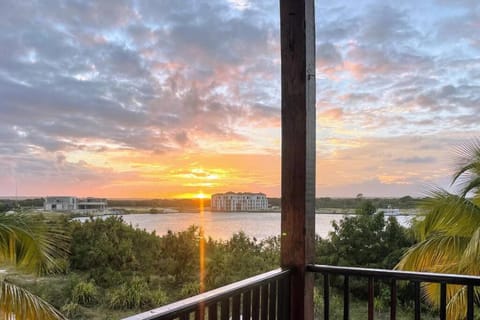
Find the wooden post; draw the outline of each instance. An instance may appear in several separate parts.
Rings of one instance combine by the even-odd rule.
[[[291,281],[290,320],[313,320],[313,274],[305,272],[305,265],[314,262],[315,206],[315,54],[315,43],[314,0],[280,0],[281,32],[281,53],[282,65],[281,69],[282,97],[282,172],[281,265],[285,268],[291,268],[293,272]]]

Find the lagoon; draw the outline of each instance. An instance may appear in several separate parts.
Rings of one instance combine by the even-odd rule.
[[[127,223],[137,228],[144,229],[149,232],[155,231],[157,235],[164,235],[169,231],[178,232],[186,230],[190,225],[202,226],[206,237],[210,237],[216,240],[226,240],[230,239],[232,235],[241,231],[250,237],[260,240],[273,236],[280,236],[280,224],[281,214],[277,212],[232,212],[226,213],[205,211],[204,213],[180,213],[158,214],[134,214],[122,215],[123,220]],[[316,234],[323,238],[327,237],[329,232],[333,230],[331,223],[333,221],[338,221],[344,217],[344,214],[315,214],[315,222]],[[413,216],[395,216],[401,225],[408,226]],[[79,220],[84,220],[89,218],[79,218]]]

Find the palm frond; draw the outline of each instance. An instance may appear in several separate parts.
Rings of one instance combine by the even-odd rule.
[[[468,179],[462,184],[462,189],[461,193],[462,197],[466,197],[468,193],[472,191],[477,191],[474,193],[478,193],[478,189],[480,188],[480,177],[478,176],[473,176]],[[480,167],[480,164],[477,165]]]
[[[466,286],[460,285],[447,285],[446,297],[447,301],[446,309],[447,313],[447,319],[456,320],[465,319],[466,314],[467,298],[467,290]],[[441,307],[440,306],[440,284],[436,283],[427,283],[421,288],[423,289],[424,297],[429,303],[437,308]]]
[[[476,139],[470,143],[457,148],[458,163],[451,183],[460,187],[460,194],[452,194],[440,188],[433,188],[428,197],[421,203],[420,208],[426,214],[424,220],[418,222],[415,226],[415,235],[418,242],[406,252],[396,267],[396,269],[445,273],[475,275],[480,275],[480,140]],[[447,319],[464,319],[466,314],[466,287],[461,285],[447,285]],[[440,299],[440,284],[426,283],[422,287],[425,299],[433,305],[438,307]],[[475,289],[475,294],[478,300],[480,290]],[[475,197],[468,199],[467,195],[473,192]]]
[[[414,271],[436,272],[443,273],[456,273],[451,270],[456,270],[458,261],[459,261],[463,251],[469,242],[469,238],[452,236],[438,233],[431,236],[427,239],[418,243],[409,249],[403,256],[400,261],[395,267],[395,269]]]
[[[464,197],[471,191],[477,190],[480,186],[480,180],[477,179],[480,175],[480,139],[475,139],[469,143],[456,148],[458,160],[457,168],[453,176],[452,184],[459,183],[462,187],[461,195]]]
[[[456,320],[466,319],[467,305],[467,287],[462,285],[447,285],[447,319]],[[424,283],[422,287],[423,298],[434,307],[439,308],[440,306],[440,284],[436,283]],[[475,288],[474,293],[474,299],[478,299],[480,296],[480,289]]]
[[[0,315],[6,319],[12,319],[35,320],[35,319],[50,320],[66,319],[63,315],[52,306],[42,299],[32,294],[26,290],[15,285],[7,282],[4,280],[0,280]]]
[[[471,236],[478,226],[480,226],[480,207],[474,202],[469,199],[452,194],[442,189],[435,189],[430,193],[430,197],[427,198],[420,203],[420,209],[426,213],[425,219],[417,224],[416,231],[416,236],[419,241],[425,240],[429,234],[439,232],[454,235]]]
[[[459,262],[459,267],[458,274],[476,275],[480,275],[480,226],[473,234],[469,242],[465,248]]]
[[[0,263],[9,264],[23,271],[39,273],[46,273],[57,270],[58,266],[57,263],[58,259],[66,257],[69,250],[69,238],[67,233],[58,222],[52,221],[48,221],[36,215],[18,214],[9,215],[7,214],[0,214]]]

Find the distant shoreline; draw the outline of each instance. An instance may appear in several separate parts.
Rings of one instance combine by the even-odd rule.
[[[110,208],[113,210],[117,209],[118,211],[116,213],[112,212],[103,213],[99,212],[95,214],[74,214],[74,218],[81,217],[112,216],[135,215],[135,214],[154,215],[161,215],[184,214],[200,214],[202,211],[193,209],[169,211],[161,211],[162,208],[156,208],[160,210],[157,212],[151,212],[150,209],[152,208],[145,208],[133,210],[126,210],[123,208]],[[237,213],[251,214],[276,213],[281,214],[281,210],[252,211],[234,211],[230,212],[216,211],[211,211],[210,208],[206,208],[203,212],[211,214],[228,215],[228,214]],[[331,211],[321,210],[315,210],[315,215],[353,215],[357,215],[354,210],[345,210],[341,211],[335,210]],[[406,212],[402,212],[395,214],[384,214],[385,217],[394,216],[415,216],[419,214],[416,210],[409,210]]]

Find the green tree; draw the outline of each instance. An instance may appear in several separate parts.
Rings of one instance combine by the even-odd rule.
[[[371,200],[362,200],[361,204],[360,205],[356,210],[356,214],[363,215],[372,215],[376,212],[376,208],[373,204]]]
[[[40,274],[50,273],[59,269],[58,261],[66,256],[69,244],[67,235],[59,225],[52,221],[48,221],[37,215],[19,214],[0,214],[0,262],[5,269],[13,268],[19,271]],[[8,281],[8,276],[3,276],[0,280],[0,315],[5,318],[9,318],[13,316],[18,319],[64,319],[63,315],[45,301],[26,290]]]
[[[157,306],[156,302],[165,302],[185,297],[181,293],[195,292],[192,283],[199,285],[199,241],[200,237],[199,228],[193,226],[184,231],[176,233],[170,232],[159,238],[154,232],[150,233],[133,227],[124,223],[121,217],[110,217],[105,219],[91,219],[82,223],[74,221],[70,223],[72,229],[71,264],[72,271],[80,273],[86,284],[93,283],[88,286],[73,287],[71,294],[74,305],[69,305],[67,309],[76,311],[78,305],[91,307],[99,305],[104,305],[110,308],[125,310],[130,308],[141,309]],[[145,296],[146,292],[157,293],[152,296]],[[144,290],[135,294],[134,290]],[[167,297],[163,292],[169,292]]]
[[[148,233],[142,230],[136,229],[124,223],[120,217],[110,217],[106,219],[94,219],[83,222],[71,222],[72,235],[71,258],[71,268],[76,271],[87,272],[95,280],[95,284],[102,287],[115,285],[124,280],[124,275],[128,275],[134,272],[140,272],[146,274],[152,274],[162,269],[163,261],[161,243],[161,239],[153,233]]]
[[[329,235],[328,239],[317,238],[316,249],[316,262],[322,264],[389,269],[393,268],[399,260],[403,253],[412,243],[411,238],[406,228],[402,227],[394,217],[385,218],[382,212],[369,215],[365,214],[345,217],[338,222],[332,222],[333,230]],[[355,297],[365,299],[368,295],[364,279],[352,278],[350,281],[350,290]],[[332,277],[331,281],[331,285],[338,288],[343,288],[343,278]],[[376,292],[381,292],[386,285],[376,281],[375,288]],[[398,297],[402,301],[406,296],[405,290],[401,290]],[[378,301],[383,305],[388,302],[389,297],[384,297]]]
[[[279,265],[279,238],[274,237],[268,238],[262,241],[258,241],[254,238],[250,239],[244,232],[240,232],[233,235],[231,239],[225,242],[210,242],[207,248],[206,280],[206,289],[211,289],[237,281],[264,272],[271,270]]]
[[[382,212],[369,215],[365,215],[349,216],[342,219],[338,222],[332,222],[334,231],[330,232],[329,239],[317,239],[316,254],[319,263],[347,266],[355,266],[392,269],[404,252],[412,243],[406,229],[400,225],[394,217],[389,217],[386,221]]]
[[[453,176],[452,184],[460,190],[457,195],[442,189],[433,189],[430,197],[422,201],[421,208],[425,213],[425,219],[417,223],[415,227],[415,235],[418,242],[406,252],[397,266],[398,269],[406,270],[473,275],[480,275],[480,140],[470,143],[457,149],[458,164]],[[449,319],[463,319],[466,314],[466,287],[449,285],[447,292],[447,311]],[[428,301],[435,306],[439,306],[439,285],[426,284],[424,288]]]

